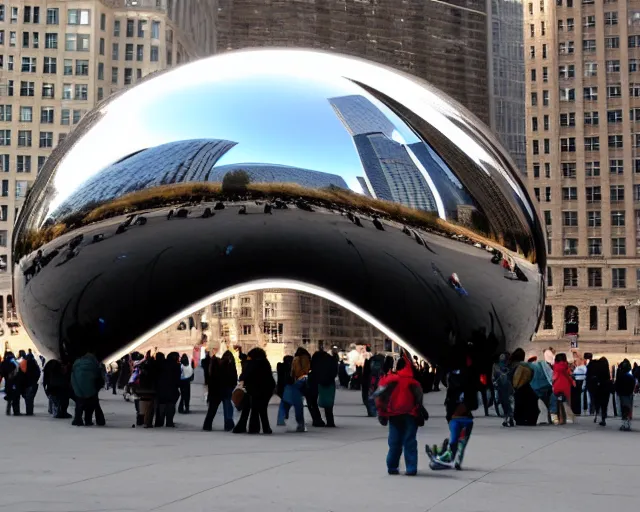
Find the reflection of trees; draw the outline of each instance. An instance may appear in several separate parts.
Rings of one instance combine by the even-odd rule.
[[[224,175],[222,183],[222,194],[234,195],[243,194],[247,193],[247,188],[251,181],[250,175],[244,170],[237,170],[229,172]]]
[[[478,226],[474,226],[474,230],[440,219],[435,213],[411,208],[401,204],[372,198],[337,187],[317,189],[289,183],[247,183],[244,199],[260,199],[286,201],[304,201],[309,204],[335,210],[347,210],[361,215],[375,217],[425,231],[442,235],[464,237],[468,242],[492,245],[502,245],[500,240],[488,234],[478,232]],[[43,245],[66,233],[87,225],[125,214],[131,214],[137,211],[155,209],[174,205],[189,204],[232,199],[237,199],[238,193],[226,193],[221,183],[182,183],[155,187],[134,192],[100,204],[94,204],[57,221],[47,223],[39,230],[34,230],[20,235],[15,248],[17,259],[34,251]],[[525,255],[530,261],[535,262],[536,254]]]

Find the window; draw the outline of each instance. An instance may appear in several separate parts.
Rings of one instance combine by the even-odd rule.
[[[549,210],[545,211],[544,210],[544,214],[545,226],[551,226],[552,224],[552,220],[551,211],[547,211]]]
[[[585,151],[598,151],[599,149],[599,137],[595,136],[593,137],[584,137],[584,143]]]
[[[130,85],[132,82],[132,69],[130,68],[125,68],[124,71],[124,84],[126,85]]]
[[[583,24],[584,28],[594,28],[596,24],[595,17],[594,15],[589,15],[591,16],[587,16],[583,17]]]
[[[628,70],[629,68],[629,73],[633,73],[638,72],[638,59],[629,59],[629,63]]]
[[[542,55],[543,59],[546,59],[547,57],[547,46],[548,45],[544,44],[542,46]]]
[[[89,72],[89,61],[87,60],[76,60],[76,67],[75,74],[78,76],[88,76]]]
[[[619,174],[619,175],[623,174],[623,160],[621,159],[611,159],[610,162],[610,173],[613,174]]]
[[[563,254],[568,256],[569,255],[577,255],[578,253],[578,239],[572,238],[566,238],[565,237],[564,242]]]
[[[90,25],[90,11],[85,9],[69,9],[67,12],[67,25]]]
[[[620,201],[624,201],[624,185],[611,185],[610,188],[610,201],[613,202]]]
[[[640,173],[640,159],[634,159],[634,172],[636,173]]]
[[[10,21],[12,24],[18,22],[18,7],[11,7],[11,17]]]
[[[594,125],[594,126],[599,124],[599,115],[598,111],[595,111],[591,112],[585,112],[584,115],[584,124],[587,125]]]
[[[53,124],[54,122],[54,108],[52,107],[41,107],[41,123],[44,124]]]
[[[543,75],[543,82],[545,82],[545,84],[548,80],[548,69],[547,67],[543,67],[542,69]],[[167,53],[167,64],[170,64],[171,58],[170,60],[171,53],[169,50]]]
[[[587,77],[593,77],[597,76],[597,63],[595,62],[585,62],[584,65],[584,76]]]
[[[636,84],[632,83],[631,85],[630,83],[630,96],[633,97],[640,97],[640,84]]]
[[[543,127],[545,131],[548,131],[550,127],[549,119],[550,119],[548,114],[547,116],[546,113],[543,117]],[[139,71],[141,71],[140,69]]]
[[[622,289],[626,288],[626,268],[612,268],[612,286],[615,290],[617,288]]]
[[[574,127],[575,125],[575,113],[561,113],[560,116],[560,126],[565,127]]]
[[[26,181],[16,181],[15,186],[15,193],[17,198],[27,197],[26,196],[28,188],[28,182]]]
[[[552,307],[548,305],[545,305],[544,310],[544,323],[543,328],[548,330],[549,329],[553,329],[553,322]]]
[[[531,69],[530,71],[531,81],[534,82],[536,81],[536,69]]]
[[[11,144],[11,130],[6,130],[8,129],[2,130],[0,128],[0,146],[10,146]]]
[[[53,99],[55,96],[55,85],[52,83],[43,83],[42,92],[42,97],[44,98]]]
[[[612,256],[622,256],[626,255],[626,238],[612,238]]]
[[[591,186],[585,188],[587,202],[592,202],[590,203],[602,201],[601,200],[601,187],[599,186]]]
[[[577,200],[577,187],[563,187],[562,190],[562,197],[563,201],[570,201]]]
[[[21,81],[20,96],[34,97],[34,82],[25,81]]]
[[[538,131],[538,118],[536,117],[532,117],[532,131]]]
[[[622,110],[618,109],[614,110],[611,110],[607,111],[607,119],[608,123],[621,123],[623,119],[622,118]]]
[[[545,187],[545,202],[551,202],[551,187]]]
[[[57,59],[54,57],[44,57],[43,73],[48,74],[56,74],[57,72]]]
[[[640,110],[639,108],[635,108],[630,110],[630,114],[631,120],[632,122],[636,122],[640,121]]]
[[[61,99],[69,100],[73,99],[73,89],[71,84],[63,84],[63,98]]]
[[[22,61],[21,72],[25,73],[29,72],[30,73],[35,73],[36,71],[36,58],[34,57],[22,57]]]
[[[90,35],[86,34],[78,34],[77,37],[77,51],[89,51],[90,43]]]
[[[103,13],[101,13],[100,16],[100,29],[101,31],[105,31],[106,29],[106,15]]]
[[[148,21],[144,20],[138,20],[137,35],[138,38],[144,38],[145,32],[145,27]]]
[[[50,50],[54,50],[58,48],[58,34],[53,33],[51,34],[48,33],[44,35],[44,47]]]
[[[138,44],[136,48],[136,60],[140,62],[141,61],[143,61],[144,55],[144,45]]]
[[[40,172],[45,163],[46,159],[46,157],[42,156],[38,156],[38,172]]]
[[[32,134],[31,130],[19,130],[18,133],[18,147],[31,147],[32,145]]]
[[[152,21],[151,28],[151,38],[154,39],[160,39],[160,22],[158,21]]]
[[[29,32],[23,32],[22,37],[22,47],[25,48],[29,48]]]
[[[68,76],[73,75],[73,60],[71,59],[64,59],[64,68],[63,72],[65,76]]]
[[[563,276],[564,278],[563,283],[565,287],[577,287],[578,281],[577,268],[563,268]]]
[[[574,31],[575,26],[575,22],[574,18],[567,18],[567,24],[566,22],[567,27],[567,31],[570,32]]]
[[[611,148],[622,148],[623,146],[623,135],[619,134],[617,135],[612,135],[608,136],[608,146]]]
[[[77,100],[81,100],[86,101],[88,98],[88,85],[86,84],[76,84],[75,87],[75,99]]]
[[[40,148],[52,148],[53,146],[53,133],[51,132],[40,132],[40,136],[39,145]]]
[[[533,140],[532,143],[532,149],[533,155],[538,155],[539,153],[539,141],[537,140]]]
[[[534,178],[539,178],[540,176],[540,164],[536,163],[537,164],[533,164],[533,174]]]
[[[598,268],[587,268],[588,280],[588,287],[602,287],[602,269]]]
[[[588,226],[594,228],[601,227],[601,212],[599,211],[588,211],[587,214],[587,218]]]
[[[12,120],[12,105],[0,105],[0,121],[7,122],[13,121]]]
[[[573,88],[560,88],[560,101],[567,101],[571,102],[575,101],[575,89]]]
[[[10,156],[7,154],[4,154],[0,155],[0,172],[10,172]],[[6,216],[3,216],[1,220],[3,219],[6,220]]]
[[[575,65],[571,64],[572,65],[563,65],[559,66],[559,72],[560,78],[565,79],[573,79],[575,76]]]
[[[618,306],[617,312],[618,314],[618,330],[627,330],[627,311],[625,306]]]
[[[537,94],[536,92],[532,92],[531,95],[531,104],[532,106],[536,106],[538,103],[537,98]]]
[[[546,139],[546,138],[543,140],[544,154],[549,154],[550,152],[550,139]]]
[[[633,48],[640,47],[640,35],[631,35],[633,36],[628,36],[628,46],[629,48]]]
[[[640,185],[637,185],[637,184],[633,186],[633,190],[634,200],[636,202],[640,201]]]
[[[561,138],[560,141],[561,152],[575,152],[575,137],[571,137],[567,138]]]
[[[61,125],[69,125],[70,123],[70,110],[68,109],[62,109],[61,112],[61,122],[60,120]]]
[[[104,63],[100,62],[99,64],[98,62],[98,80],[104,80]]]
[[[612,211],[611,214],[611,225],[617,227],[621,227],[625,226],[625,212],[623,211]]]
[[[588,252],[589,256],[598,256],[602,255],[602,238],[588,238]]]
[[[132,61],[133,59],[133,44],[126,44],[125,49],[125,60],[128,61]]]
[[[606,72],[609,73],[619,73],[620,71],[620,60],[607,60],[606,63]]]
[[[611,25],[609,26],[617,25],[618,23],[618,12],[614,11],[612,12],[605,12],[604,15],[604,19],[605,25]]]
[[[126,37],[129,38],[134,37],[134,20],[130,19],[127,19],[126,32]]]
[[[572,227],[577,227],[578,225],[578,212],[576,211],[564,211],[563,214],[563,226]]]
[[[46,23],[49,25],[58,25],[59,23],[59,9],[57,8],[47,8],[47,19]]]
[[[99,41],[99,55],[104,56],[105,54],[105,40],[104,38],[100,38]]]
[[[596,41],[593,39],[589,40],[583,40],[583,52],[588,53],[592,53],[596,51]]]
[[[540,189],[537,187],[535,187],[534,190],[534,194],[536,198],[537,201],[540,202]]]
[[[114,60],[118,60],[119,58],[119,44],[117,43],[113,43],[112,46],[112,59]]]
[[[33,118],[32,113],[32,107],[30,106],[21,106],[20,109],[20,119],[19,117],[20,122],[32,122]]]
[[[82,112],[79,110],[73,110],[73,124],[75,124],[79,123],[81,118]]]
[[[618,49],[620,46],[620,41],[619,37],[615,36],[616,37],[605,37],[605,48],[608,49]]]
[[[32,47],[36,49],[39,48],[39,33],[37,32],[33,32],[32,35]]]
[[[118,82],[118,68],[116,67],[112,67],[112,72],[111,83],[113,84],[117,84]]]
[[[77,43],[77,39],[76,38],[77,34],[65,34],[65,50],[68,51],[75,51]]]
[[[607,97],[610,98],[620,98],[621,96],[621,86],[618,84],[619,85],[615,85],[607,86]]]
[[[114,23],[114,29],[113,36],[115,37],[119,37],[120,35],[120,20],[115,20]]]
[[[543,90],[543,106],[548,106],[549,104],[549,91],[547,90]]]
[[[103,88],[101,87],[99,87],[97,91],[97,100],[100,101],[103,99],[104,95]]]
[[[576,163],[574,162],[564,162],[560,165],[562,165],[562,174],[564,178],[576,178]]]
[[[16,32],[12,31],[10,32],[9,43],[10,47],[15,47],[16,45]]]
[[[17,168],[17,173],[31,173],[31,156],[25,155],[18,155],[16,160]]]
[[[558,32],[562,32],[564,29],[564,20],[560,19],[557,23],[558,29],[557,27]]]
[[[593,86],[591,87],[584,87],[583,92],[584,96],[584,100],[589,101],[596,101],[597,99],[597,87]]]
[[[566,41],[568,42],[563,42],[559,43],[559,54],[563,55],[564,54],[573,54],[575,49],[574,46],[574,42],[572,41]]]

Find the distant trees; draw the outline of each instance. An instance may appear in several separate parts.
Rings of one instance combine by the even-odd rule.
[[[247,192],[247,188],[251,180],[250,174],[243,170],[234,170],[236,171],[231,171],[225,174],[222,181],[222,190],[223,194],[236,195],[240,195]]]

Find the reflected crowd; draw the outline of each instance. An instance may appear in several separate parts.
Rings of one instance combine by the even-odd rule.
[[[460,469],[474,424],[474,411],[482,407],[485,417],[494,408],[504,427],[572,424],[578,415],[591,416],[605,428],[610,408],[621,420],[620,431],[630,431],[634,396],[638,392],[639,366],[625,359],[612,367],[605,357],[595,358],[589,353],[558,353],[552,348],[544,350],[541,358],[526,355],[522,348],[499,354],[493,362],[485,360],[471,343],[462,349],[448,372],[407,353],[374,352],[369,346],[352,344],[347,351],[321,348],[312,354],[300,346],[293,355],[286,355],[273,370],[263,348],[253,348],[245,354],[239,345],[231,347],[209,345],[204,357],[171,352],[166,355],[161,351],[134,352],[105,367],[90,350],[72,364],[21,351],[16,355],[6,351],[0,362],[0,385],[4,385],[7,415],[21,416],[21,399],[25,402],[25,416],[34,416],[34,401],[41,384],[48,399],[48,413],[56,419],[71,419],[74,426],[105,426],[105,418],[98,395],[106,389],[133,403],[134,428],[175,428],[175,415],[191,413],[191,390],[198,368],[202,371],[207,409],[202,429],[212,432],[214,420],[221,406],[225,433],[273,434],[267,409],[274,396],[278,397],[277,426],[286,428],[290,421],[295,432],[307,432],[307,412],[313,428],[336,428],[334,407],[337,388],[362,393],[363,415],[375,418],[389,430],[388,474],[398,474],[400,458],[404,452],[406,475],[417,473],[417,431],[430,417],[423,404],[424,394],[446,388],[444,404],[450,435],[442,442],[425,446],[431,470]],[[68,412],[71,400],[75,405],[73,416]]]

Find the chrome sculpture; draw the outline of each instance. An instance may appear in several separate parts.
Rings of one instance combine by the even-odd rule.
[[[447,364],[463,344],[472,343],[486,353],[528,342],[537,327],[544,301],[545,246],[543,233],[534,206],[513,163],[489,130],[463,107],[415,77],[359,59],[315,51],[275,49],[229,53],[198,61],[150,78],[100,104],[55,151],[36,180],[18,220],[13,241],[17,310],[30,336],[44,353],[73,358],[95,343],[98,356],[107,360],[121,355],[185,315],[238,291],[280,287],[318,293],[363,316],[400,345],[435,362]]]

